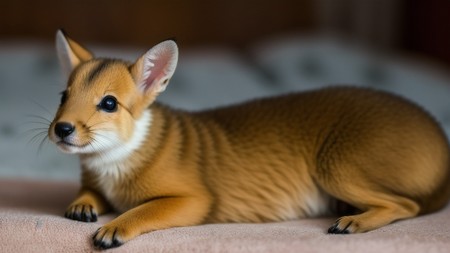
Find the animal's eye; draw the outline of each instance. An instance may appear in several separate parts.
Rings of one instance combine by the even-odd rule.
[[[98,106],[98,108],[106,112],[107,112],[111,113],[116,111],[117,109],[117,100],[114,96],[108,95],[103,98]]]
[[[63,91],[62,93],[61,91],[61,96],[60,105],[62,105],[66,102],[67,98],[67,91]]]

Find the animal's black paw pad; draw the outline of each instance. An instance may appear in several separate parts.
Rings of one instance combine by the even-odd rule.
[[[78,205],[73,205],[69,207],[65,213],[65,217],[74,220],[86,222],[96,222],[97,220],[97,214],[95,210],[91,205],[86,205],[80,204]]]
[[[106,249],[113,248],[121,246],[124,242],[120,237],[120,233],[118,228],[107,228],[103,227],[99,229],[98,229],[96,233],[93,236],[93,242],[95,247],[99,249]]]

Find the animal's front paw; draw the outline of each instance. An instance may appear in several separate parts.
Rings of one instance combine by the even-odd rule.
[[[124,233],[125,234],[124,230],[118,227],[110,226],[106,225],[103,227],[99,228],[93,236],[93,242],[95,247],[99,249],[107,249],[117,247],[122,245],[125,241],[123,237]]]
[[[74,204],[76,205],[72,205],[66,210],[65,215],[65,217],[74,220],[86,222],[93,222],[97,221],[97,213],[95,209],[90,205],[84,204]]]
[[[357,223],[352,217],[348,216],[345,216],[340,218],[328,229],[328,233],[333,234],[348,234],[356,232],[356,231],[358,227]]]

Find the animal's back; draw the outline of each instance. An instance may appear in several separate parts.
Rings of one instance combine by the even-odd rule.
[[[356,200],[365,196],[369,199],[378,192],[381,199],[387,196],[406,198],[418,204],[418,213],[432,211],[443,206],[449,198],[449,150],[446,137],[432,117],[419,107],[397,96],[378,91],[358,88],[339,87],[258,100],[239,105],[195,114],[226,137],[216,137],[216,142],[205,162],[208,168],[205,176],[218,201],[212,220],[225,221],[231,220],[244,221],[284,220],[325,214],[329,211],[331,200],[337,198],[363,210],[367,209],[366,205]]]

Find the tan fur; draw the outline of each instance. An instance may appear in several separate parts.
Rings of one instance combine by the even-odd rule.
[[[360,209],[358,214],[342,217],[329,229],[329,233],[357,233],[378,228],[394,221],[438,210],[446,204],[450,196],[450,173],[449,146],[443,132],[431,117],[420,108],[399,97],[374,90],[347,87],[331,88],[258,100],[229,107],[199,112],[188,112],[172,109],[153,102],[158,92],[141,93],[136,87],[136,77],[140,74],[135,65],[118,60],[90,84],[86,83],[86,75],[103,59],[93,59],[77,65],[68,84],[68,99],[60,108],[49,130],[50,139],[56,140],[54,126],[60,121],[75,122],[80,145],[93,142],[94,134],[86,129],[99,126],[116,132],[124,144],[130,139],[135,129],[135,122],[147,110],[151,116],[151,124],[140,147],[123,159],[112,163],[99,152],[81,153],[82,173],[82,188],[78,197],[68,209],[66,216],[77,220],[92,221],[89,217],[115,210],[123,213],[94,234],[94,244],[101,248],[115,247],[142,233],[171,227],[196,225],[205,223],[281,221],[330,214],[337,199]],[[95,107],[106,93],[115,95],[120,104],[116,113],[102,113]],[[63,150],[71,149],[60,145]]]

